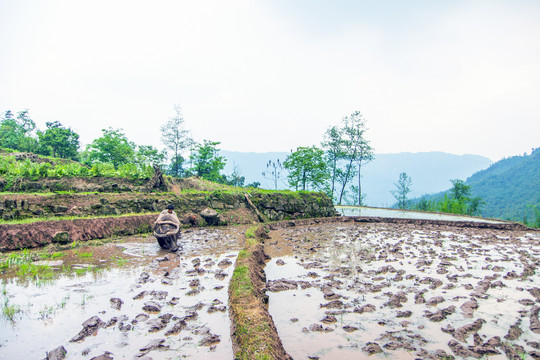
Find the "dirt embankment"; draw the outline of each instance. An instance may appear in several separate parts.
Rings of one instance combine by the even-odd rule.
[[[0,225],[0,251],[7,251],[28,248],[32,248],[44,246],[53,243],[68,243],[76,241],[85,241],[95,239],[101,239],[112,236],[131,235],[141,233],[146,233],[151,231],[151,225],[155,220],[158,215],[141,215],[125,217],[83,219],[71,220],[38,222],[27,224],[6,224]]]
[[[243,209],[251,210],[244,192],[231,192],[214,191],[210,192],[180,193],[104,193],[34,194],[0,194],[0,215],[3,220],[7,220],[51,216],[101,216],[158,212],[171,203],[179,213],[198,213],[208,207],[220,211]],[[251,198],[250,202],[269,220],[274,221],[286,219],[293,219],[334,216],[335,210],[331,200],[323,194],[315,193],[296,194],[291,192],[254,192],[248,193]]]
[[[390,218],[370,217],[348,216],[346,217],[330,217],[324,218],[302,219],[291,221],[281,221],[270,224],[270,228],[273,230],[294,226],[341,222],[381,223],[410,224],[414,224],[420,226],[424,225],[447,226],[461,228],[469,228],[488,229],[503,230],[526,231],[538,231],[538,229],[532,229],[518,223],[509,222],[503,223],[493,223],[469,221],[454,221],[434,220],[412,219]]]
[[[261,241],[266,233],[261,225],[257,231],[255,238],[247,238],[244,250],[239,253],[232,278],[229,287],[229,310],[231,321],[231,335],[235,359],[248,360],[257,358],[285,360],[293,359],[285,351],[272,318],[268,310],[268,298],[265,293],[266,279],[264,270],[266,259]]]

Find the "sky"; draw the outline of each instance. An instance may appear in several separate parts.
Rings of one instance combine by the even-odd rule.
[[[186,126],[196,141],[220,141],[220,149],[247,152],[291,151],[300,146],[320,145],[326,130],[354,111],[361,111],[367,123],[366,137],[377,153],[442,151],[457,154],[480,154],[494,160],[528,152],[540,145],[540,2],[536,0],[443,0],[379,1],[347,0],[158,0],[154,1],[122,0],[0,0],[0,112],[28,110],[40,130],[48,122],[57,121],[79,133],[82,144],[89,144],[107,128],[122,129],[134,143],[162,148],[160,127],[175,115],[174,106],[181,105]]]

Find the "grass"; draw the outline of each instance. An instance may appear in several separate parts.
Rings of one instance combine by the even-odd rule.
[[[52,260],[60,258],[65,256],[67,254],[60,252],[56,252],[52,253],[41,253],[40,256],[42,259],[47,260]]]
[[[0,266],[1,267],[12,267],[32,262],[32,257],[29,250],[28,249],[24,249],[20,252],[10,254],[7,258]]]
[[[229,287],[233,293],[237,297],[242,297],[251,295],[254,291],[254,287],[249,276],[249,270],[247,266],[241,265],[236,268],[233,273],[230,283]]]
[[[58,217],[54,216],[40,217],[29,218],[9,220],[0,220],[0,224],[29,224],[39,222],[62,221],[70,220],[89,219],[112,218],[117,218],[135,216],[153,215],[157,212],[146,212],[142,213],[129,213],[117,215],[104,216],[102,215],[78,216],[64,216]]]
[[[89,272],[93,272],[96,273],[101,271],[101,269],[96,266],[90,266],[81,268],[76,268],[75,267],[74,272],[76,276],[80,276],[84,275]]]
[[[83,307],[85,306],[87,302],[93,298],[95,297],[92,295],[83,294],[80,305]]]
[[[115,257],[111,260],[118,266],[123,266],[129,261],[128,259],[124,259],[119,257]]]
[[[15,315],[16,315],[22,311],[18,305],[9,305],[9,300],[6,298],[2,307],[2,315],[6,318],[11,321],[14,321]]]
[[[254,259],[261,250],[261,246],[257,235],[259,227],[255,226],[246,230],[246,244],[244,249],[239,252],[236,263],[229,285],[229,302],[234,329],[233,338],[237,346],[235,353],[235,359],[245,360],[258,359],[264,360],[276,358],[276,354],[283,351],[276,340],[278,336],[263,300],[257,287],[263,284],[255,283],[253,279],[258,279],[258,274],[252,274],[259,271]]]
[[[91,258],[93,256],[93,252],[85,252],[81,251],[77,251],[73,253],[77,254],[75,255],[81,258]]]
[[[18,266],[17,275],[21,277],[30,277],[36,279],[44,279],[42,280],[53,279],[54,273],[51,267],[46,265],[37,265],[29,263],[30,264],[22,264]]]
[[[231,306],[235,306],[234,318],[233,320],[236,328],[235,332],[237,337],[237,341],[240,346],[240,353],[236,354],[236,358],[244,360],[259,359],[272,359],[272,350],[267,342],[267,335],[270,325],[264,317],[257,313],[258,309],[255,304],[259,302],[255,295],[255,288],[251,280],[249,268],[245,265],[239,265],[234,271],[230,283],[229,288],[231,299]]]

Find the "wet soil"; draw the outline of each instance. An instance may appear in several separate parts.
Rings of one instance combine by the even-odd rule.
[[[272,257],[266,268],[269,309],[286,351],[296,359],[337,359],[366,357],[400,359],[482,358],[498,359],[530,357],[539,358],[540,273],[536,270],[540,264],[540,234],[536,232],[486,229],[423,224],[391,223],[336,223],[307,226],[274,227],[265,243],[265,252]]]
[[[227,287],[238,251],[242,248],[244,226],[216,229],[191,229],[182,231],[182,252],[172,253],[161,250],[152,236],[136,236],[121,238],[119,242],[97,246],[87,246],[65,251],[63,255],[37,264],[51,268],[54,275],[47,280],[8,271],[0,275],[2,283],[2,303],[19,309],[12,322],[4,316],[0,320],[0,359],[28,358],[41,359],[65,352],[68,359],[90,359],[96,357],[120,359],[147,358],[161,359],[196,358],[233,359],[228,310]]]

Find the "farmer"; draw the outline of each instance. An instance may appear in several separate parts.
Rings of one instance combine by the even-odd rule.
[[[174,210],[174,205],[168,205],[166,209],[161,212],[154,224],[154,235],[157,239],[160,246],[165,249],[173,251],[177,251],[178,249],[177,240],[179,236],[180,222]]]

